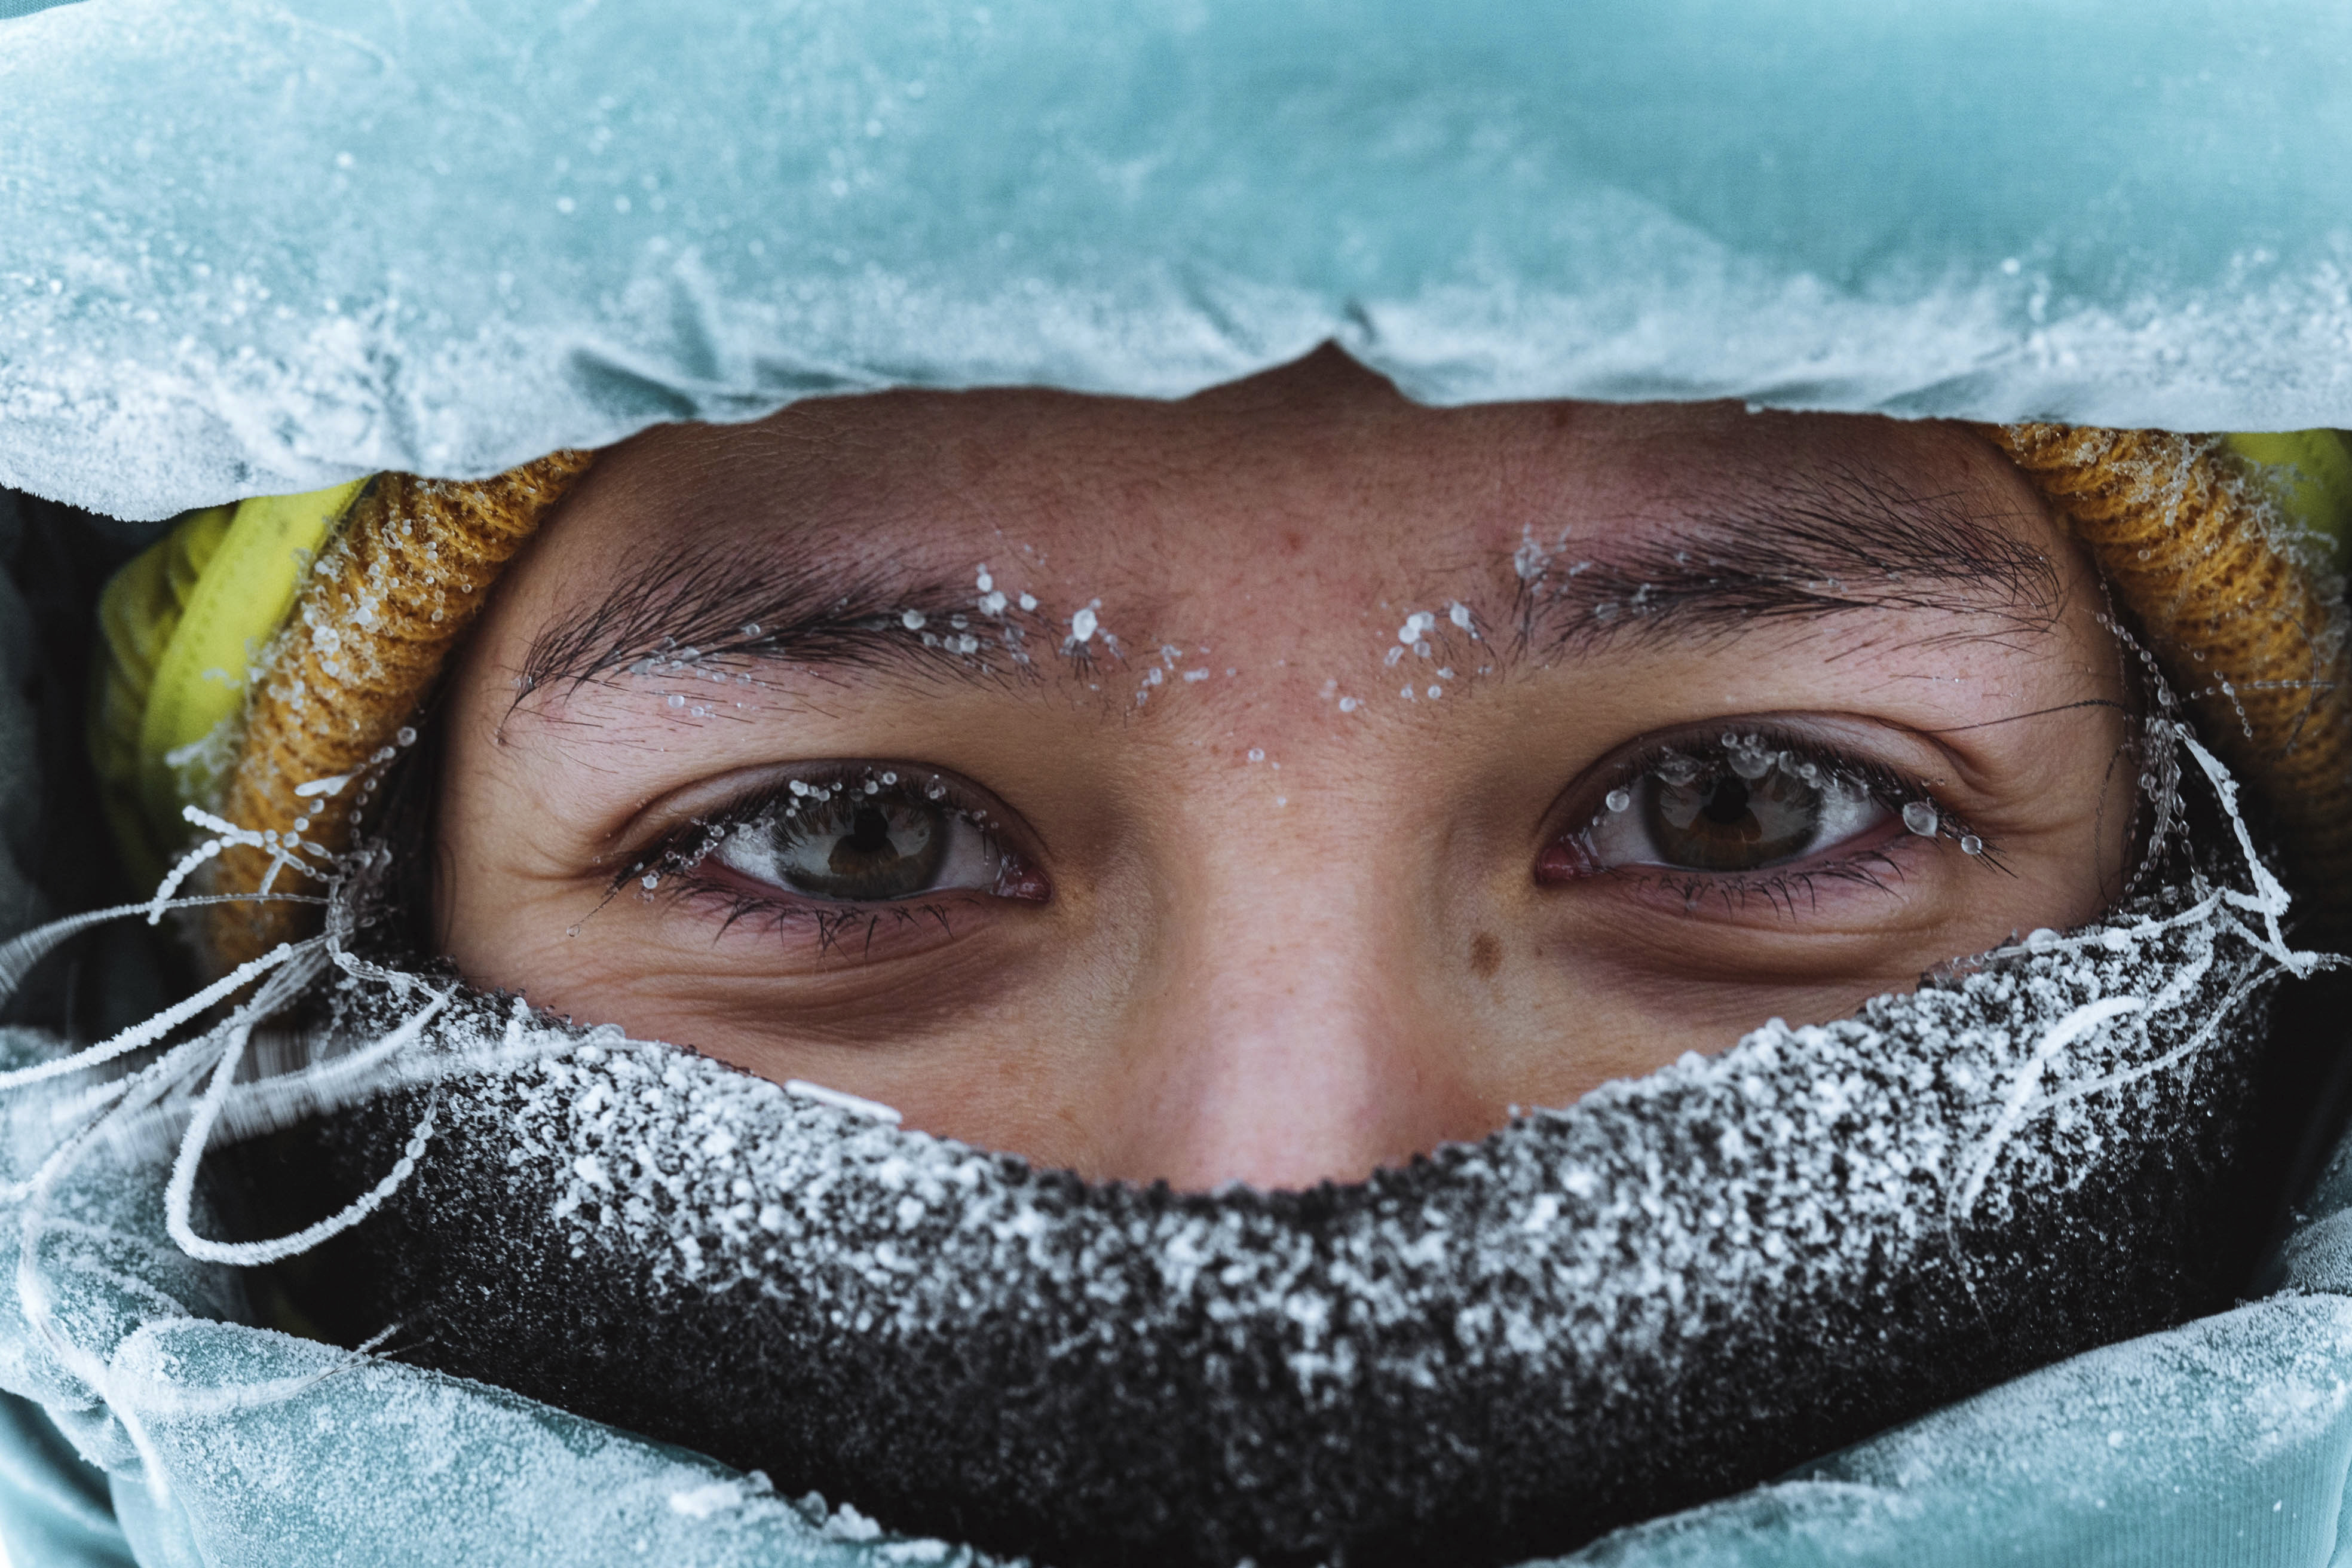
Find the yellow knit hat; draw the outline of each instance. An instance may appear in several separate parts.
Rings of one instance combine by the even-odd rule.
[[[359,804],[341,785],[394,745],[502,569],[590,464],[592,454],[568,450],[478,482],[429,480],[396,473],[300,497],[262,499],[193,513],[114,577],[100,598],[102,654],[93,685],[90,745],[104,806],[132,875],[156,879],[194,834],[181,814],[194,805],[257,833],[291,836],[330,855],[347,847]],[[265,952],[317,920],[305,905],[258,902],[217,906],[205,929],[206,957],[223,970]],[[212,869],[211,890],[248,893],[272,877],[278,891],[317,891],[264,848],[231,847]]]
[[[196,804],[253,831],[294,835],[329,852],[347,845],[355,802],[331,796],[396,740],[501,569],[587,467],[590,454],[565,451],[483,482],[435,481],[392,474],[306,496],[266,499],[192,513],[110,583],[100,605],[105,652],[94,693],[90,741],[111,826],[133,875],[152,879],[191,835],[181,811]],[[1982,428],[2020,467],[2085,546],[2212,743],[2274,812],[2291,840],[2297,879],[2323,908],[2352,904],[2352,677],[2344,632],[2343,556],[2352,534],[2352,449],[2336,430],[2222,437],[2032,425]],[[212,961],[225,968],[266,951],[317,918],[305,905],[226,905],[207,929]],[[254,891],[270,876],[273,856],[250,847],[224,853],[210,885],[220,892]]]

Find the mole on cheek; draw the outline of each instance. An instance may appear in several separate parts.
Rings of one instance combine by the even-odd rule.
[[[1492,978],[1498,970],[1502,961],[1502,946],[1492,933],[1481,932],[1475,937],[1470,949],[1470,964],[1475,973],[1481,978]]]

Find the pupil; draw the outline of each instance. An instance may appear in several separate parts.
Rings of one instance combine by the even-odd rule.
[[[770,868],[753,872],[799,891],[827,899],[864,902],[908,898],[931,889],[945,864],[953,835],[945,813],[934,805],[884,797],[878,800],[835,801],[814,810],[801,821],[770,820],[772,847],[768,853]]]
[[[1704,779],[1686,775],[1680,784],[1657,773],[1644,795],[1644,817],[1662,863],[1689,869],[1727,871],[1759,868],[1802,853],[1822,823],[1823,797],[1819,789],[1788,770],[1775,767],[1750,780],[1731,773]]]
[[[884,814],[872,806],[860,806],[855,814],[846,847],[861,853],[869,855],[890,847],[889,826]]]
[[[1748,814],[1750,793],[1747,784],[1736,776],[1726,776],[1717,784],[1702,810],[1702,815],[1709,821],[1721,826],[1731,826],[1742,820]]]

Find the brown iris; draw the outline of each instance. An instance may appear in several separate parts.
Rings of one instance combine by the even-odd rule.
[[[774,826],[776,863],[785,883],[802,893],[850,901],[877,901],[903,898],[930,889],[939,874],[949,842],[946,813],[927,802],[845,800],[829,803]]]
[[[1643,805],[1652,840],[1666,864],[1702,870],[1751,870],[1802,854],[1818,834],[1823,813],[1821,790],[1775,765],[1755,779],[1744,779],[1730,772],[1676,784],[1653,776]]]

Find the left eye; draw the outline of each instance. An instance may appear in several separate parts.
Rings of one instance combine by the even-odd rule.
[[[1799,861],[1857,838],[1889,821],[1891,814],[1866,784],[1796,753],[1751,743],[1727,745],[1717,754],[1696,757],[1669,751],[1640,775],[1611,793],[1601,812],[1574,841],[1586,872],[1624,866],[1647,865],[1702,872],[1747,872]]]
[[[845,902],[885,902],[952,889],[992,890],[1003,873],[1003,858],[982,828],[964,813],[931,801],[900,795],[867,795],[851,787],[797,798],[730,831],[713,852],[713,859],[741,875],[815,899]]]

